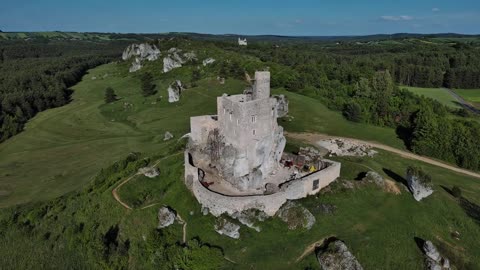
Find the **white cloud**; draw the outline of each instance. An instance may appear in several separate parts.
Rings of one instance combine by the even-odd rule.
[[[432,12],[439,12],[440,10],[440,8],[434,7],[433,9],[432,7]]]
[[[301,19],[296,19],[295,22],[297,24],[302,24],[303,22],[303,20]]]
[[[408,15],[404,15],[396,16],[385,15],[380,17],[382,20],[389,21],[410,21],[414,19],[414,17]]]

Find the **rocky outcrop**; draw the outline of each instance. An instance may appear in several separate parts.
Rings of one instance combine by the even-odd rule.
[[[330,240],[329,238],[317,251],[317,259],[320,265],[322,270],[364,270],[353,254],[349,251],[347,246],[341,241],[337,239]]]
[[[289,106],[288,99],[283,95],[275,95],[271,97],[275,98],[277,101],[277,106],[276,104],[277,110],[277,116],[279,117],[283,117],[287,115],[288,113],[288,104]]]
[[[322,140],[317,142],[318,146],[322,147],[329,151],[330,156],[367,156],[371,157],[378,153],[374,150],[369,145],[360,143],[352,140],[342,139],[329,139],[327,140]]]
[[[300,204],[292,201],[289,201],[281,207],[277,213],[278,217],[287,224],[289,229],[292,230],[303,228],[308,230],[312,228],[316,221],[316,220],[312,213],[307,209]]]
[[[158,59],[161,54],[160,50],[154,45],[146,43],[141,44],[132,44],[127,47],[124,51],[121,58],[125,61],[131,59],[129,58],[136,57],[132,63],[131,67],[129,68],[129,72],[135,72],[139,70],[143,67],[142,62],[146,60],[150,61],[154,61]]]
[[[245,211],[239,212],[235,212],[231,217],[236,219],[242,224],[259,232],[261,231],[261,228],[255,223],[259,222],[263,222],[267,217],[268,219],[268,215],[262,211],[258,211],[253,209],[250,209]]]
[[[208,59],[204,59],[202,63],[204,67],[205,66],[206,66],[215,62],[216,60],[212,58],[206,58]]]
[[[183,85],[180,80],[177,80],[171,84],[168,89],[168,102],[171,103],[178,102],[180,99],[181,92],[184,90]]]
[[[196,60],[196,54],[193,52],[182,53],[182,50],[176,48],[172,48],[168,50],[168,54],[167,56],[163,58],[163,72],[166,73],[176,68],[183,67],[181,66],[187,62]]]
[[[426,269],[429,270],[446,270],[451,269],[449,259],[441,256],[441,255],[431,241],[425,241],[424,245],[423,246],[423,251],[426,257]]]
[[[415,168],[408,168],[406,178],[408,187],[413,196],[415,200],[420,201],[425,198],[429,196],[433,193],[433,189],[431,183],[430,177],[424,173],[420,170]]]
[[[165,131],[164,140],[165,141],[172,139],[174,137],[172,133],[171,135],[171,133],[167,131],[166,133]]]
[[[132,63],[131,68],[130,66],[129,71],[130,73],[135,72],[139,70],[143,67],[141,61],[136,57],[134,61]]]
[[[248,42],[247,44],[247,40],[246,38],[242,39],[239,37],[238,40],[238,45],[243,46],[247,46]]]
[[[158,214],[158,219],[159,223],[157,227],[158,229],[165,228],[171,225],[175,222],[176,216],[176,212],[172,209],[166,206],[163,206],[159,209]]]
[[[161,54],[160,50],[154,45],[146,43],[141,43],[143,44],[132,44],[127,47],[124,51],[122,55],[122,59],[125,61],[133,57],[139,58],[137,59],[142,60],[154,61],[158,59]]]
[[[142,167],[144,168],[140,168],[138,171],[139,174],[143,174],[145,176],[149,178],[153,178],[157,177],[160,173],[159,169],[158,168],[150,167]]]
[[[224,218],[218,218],[214,227],[215,231],[221,235],[223,235],[227,236],[231,238],[238,239],[240,238],[240,234],[239,229],[240,231],[240,226],[231,222]]]
[[[376,184],[377,186],[382,187],[383,187],[385,183],[385,179],[379,174],[373,171],[368,171],[364,179],[365,180],[368,182],[371,182]]]

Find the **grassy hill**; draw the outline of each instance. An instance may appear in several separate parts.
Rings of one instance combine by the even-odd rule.
[[[0,207],[5,207],[0,213],[0,264],[19,269],[39,266],[85,268],[115,268],[152,269],[158,247],[151,235],[155,231],[158,206],[141,209],[154,203],[172,206],[187,222],[187,240],[197,238],[213,247],[220,247],[225,257],[234,262],[224,261],[223,269],[319,269],[313,254],[296,262],[307,246],[327,236],[334,235],[346,242],[365,269],[423,269],[423,259],[414,237],[432,240],[459,269],[480,265],[480,251],[477,240],[480,236],[479,203],[480,181],[439,168],[404,159],[382,151],[373,158],[335,158],[342,162],[341,180],[350,183],[355,188],[349,189],[340,181],[318,196],[299,201],[315,215],[317,222],[311,230],[290,231],[277,217],[260,223],[261,233],[242,226],[240,240],[235,240],[218,235],[213,229],[215,218],[201,214],[199,205],[183,184],[183,158],[177,154],[183,142],[177,142],[178,138],[189,131],[189,116],[216,113],[215,98],[223,93],[238,93],[244,90],[245,82],[228,78],[223,86],[212,76],[206,76],[195,86],[184,91],[180,103],[167,103],[167,85],[176,79],[189,82],[193,66],[189,66],[161,75],[159,63],[149,63],[140,73],[147,70],[154,74],[158,93],[148,98],[141,96],[139,74],[128,74],[127,63],[111,63],[91,70],[74,89],[73,102],[63,107],[43,112],[30,121],[24,132],[0,144]],[[316,100],[276,88],[273,93],[286,94],[290,101],[291,120],[279,120],[287,131],[311,131],[377,141],[400,148],[404,147],[392,129],[348,122],[338,113],[329,110]],[[119,195],[135,209],[126,211],[112,196],[111,190],[133,172],[142,160],[123,166],[108,167],[116,161],[123,160],[130,152],[140,152],[152,162],[160,157],[168,157],[159,164],[161,175],[153,179],[138,177],[129,182],[119,190]],[[435,193],[422,202],[416,202],[402,183],[406,168],[413,163],[420,166],[432,176]],[[369,170],[373,170],[394,181],[402,194],[396,195],[353,179]],[[178,224],[161,232],[163,239],[174,242],[180,241],[182,227]],[[121,99],[111,104],[103,104],[104,91],[110,85]],[[468,203],[454,198],[448,192],[453,185],[460,186]],[[333,214],[326,214],[319,210],[320,204],[333,204],[337,209]],[[176,139],[164,142],[162,137],[166,131],[172,132]],[[208,257],[199,257],[197,266],[208,265]],[[451,237],[454,230],[460,233],[460,241]],[[294,149],[298,142],[289,141],[289,149]],[[115,240],[109,241],[113,229]],[[181,260],[172,255],[169,260]]]

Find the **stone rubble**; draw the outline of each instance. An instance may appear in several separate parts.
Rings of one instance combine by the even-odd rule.
[[[221,235],[224,235],[234,239],[239,239],[240,237],[240,231],[239,233],[240,227],[241,226],[231,222],[224,218],[220,217],[221,218],[218,218],[214,227],[215,231]]]
[[[320,265],[322,270],[363,270],[363,268],[353,254],[349,251],[347,246],[341,240],[335,240],[330,242],[324,247],[318,250],[317,255],[317,259]]]
[[[357,156],[361,157],[366,156],[371,157],[378,153],[372,149],[371,150],[371,146],[350,140],[342,139],[329,139],[325,140],[317,141],[317,145],[329,151],[329,156]]]
[[[159,229],[165,228],[171,225],[175,222],[176,216],[176,212],[172,209],[167,206],[163,206],[159,209],[158,214],[158,219],[159,223],[157,227]]]

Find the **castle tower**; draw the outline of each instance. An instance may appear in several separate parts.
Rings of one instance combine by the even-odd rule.
[[[255,74],[255,82],[253,88],[253,98],[254,100],[261,99],[270,98],[270,72],[266,71],[256,71]]]

